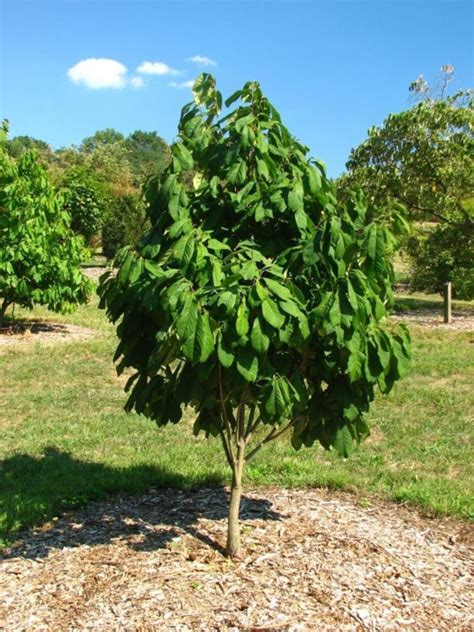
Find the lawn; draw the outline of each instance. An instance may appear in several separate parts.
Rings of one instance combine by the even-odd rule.
[[[184,425],[160,429],[144,418],[122,412],[125,396],[111,360],[115,345],[114,333],[95,301],[70,316],[58,316],[36,308],[34,316],[97,329],[98,336],[77,342],[63,342],[46,346],[38,342],[0,348],[0,425],[2,440],[0,447],[0,529],[6,542],[19,530],[53,517],[65,509],[70,509],[115,492],[139,492],[154,486],[184,487],[228,483],[229,475],[220,444],[192,436],[192,414]],[[346,461],[317,447],[296,452],[284,440],[268,445],[247,469],[246,485],[323,486],[352,490],[358,494],[361,503],[369,504],[375,495],[416,504],[427,512],[473,519],[473,437],[472,428],[474,369],[474,333],[438,329],[426,330],[412,326],[413,360],[410,374],[387,398],[377,398],[367,419],[373,429],[371,437]],[[427,302],[440,309],[439,300],[432,297]],[[408,307],[406,298],[400,301],[401,309]],[[474,311],[474,303],[461,306]]]

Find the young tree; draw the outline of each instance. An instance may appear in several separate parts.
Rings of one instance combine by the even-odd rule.
[[[172,161],[161,177],[151,181],[147,194],[151,227],[135,250],[126,247],[118,254],[118,276],[104,275],[99,291],[102,305],[114,322],[120,321],[117,330],[120,341],[115,354],[119,373],[129,366],[135,369],[125,388],[130,392],[126,407],[155,420],[159,426],[179,422],[187,405],[196,411],[194,432],[219,437],[232,472],[227,544],[228,555],[239,555],[240,541],[238,521],[244,466],[271,440],[290,432],[295,449],[318,442],[348,457],[352,447],[369,433],[363,417],[378,387],[385,394],[407,369],[409,350],[408,334],[401,326],[394,331],[385,318],[391,299],[392,269],[386,257],[394,242],[388,229],[366,221],[366,206],[361,198],[339,207],[321,162],[307,159],[307,149],[292,137],[256,82],[248,83],[225,102],[239,105],[221,117],[222,98],[211,75],[203,74],[194,85],[195,104],[184,106],[179,125],[179,140],[172,147]],[[193,187],[186,189],[182,174],[194,169]]]
[[[82,238],[75,236],[70,227],[70,216],[63,209],[63,197],[52,188],[46,169],[38,162],[35,151],[26,151],[16,162],[8,156],[4,144],[6,129],[4,125],[0,142],[0,324],[9,305],[15,303],[25,307],[32,307],[34,303],[46,305],[53,311],[71,311],[77,304],[87,301],[90,284],[81,272],[80,263],[86,256]]]

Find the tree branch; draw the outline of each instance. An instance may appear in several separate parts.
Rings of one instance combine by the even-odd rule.
[[[231,447],[227,442],[225,433],[222,429],[219,433],[221,437],[222,442],[228,463],[232,470],[234,471],[236,463],[232,453],[232,451]]]
[[[252,459],[265,444],[274,439],[275,439],[283,434],[294,424],[294,420],[291,420],[287,425],[282,428],[278,431],[279,426],[275,425],[267,436],[257,444],[245,458],[246,463],[247,462]]]
[[[219,389],[221,408],[227,435],[227,445],[231,458],[232,466],[233,468],[235,464],[235,460],[234,455],[232,449],[232,428],[230,422],[228,418],[223,389],[222,381],[221,367],[219,363],[218,367],[218,371]]]

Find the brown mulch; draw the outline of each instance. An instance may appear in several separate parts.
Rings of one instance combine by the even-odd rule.
[[[430,329],[441,329],[455,331],[474,331],[474,314],[472,312],[454,312],[452,318],[452,322],[448,324],[444,322],[442,313],[438,313],[432,309],[418,310],[406,311],[402,313],[395,314],[391,316],[392,320],[399,322],[405,322],[410,325],[414,325]]]
[[[37,342],[44,344],[51,344],[59,342],[72,341],[80,341],[94,337],[98,335],[97,331],[92,329],[76,325],[52,322],[50,321],[14,321],[0,328],[0,347],[12,346],[29,344]]]
[[[123,497],[74,512],[41,529],[26,534],[2,557],[0,577],[0,628],[7,630],[294,630],[474,630],[472,583],[473,562],[469,526],[459,521],[426,518],[406,507],[375,500],[363,505],[349,494],[312,490],[269,489],[247,492],[243,503],[242,526],[244,549],[241,559],[232,562],[223,556],[218,544],[225,541],[227,494],[221,489],[202,489],[195,491],[158,490],[140,497]]]

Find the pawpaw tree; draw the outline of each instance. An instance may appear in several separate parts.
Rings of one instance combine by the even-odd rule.
[[[388,257],[395,241],[388,228],[367,221],[367,208],[361,196],[339,206],[322,162],[307,157],[307,148],[293,138],[256,82],[250,82],[227,99],[222,113],[222,97],[212,76],[203,73],[194,84],[194,101],[183,108],[179,124],[179,137],[172,147],[172,161],[162,175],[150,181],[147,191],[148,213],[151,226],[136,249],[124,248],[117,257],[118,275],[105,274],[100,287],[101,305],[117,325],[119,341],[115,356],[119,373],[131,366],[134,370],[125,387],[129,395],[126,407],[155,421],[160,426],[179,423],[186,408],[195,409],[194,432],[220,438],[232,475],[227,544],[228,555],[238,555],[240,544],[238,520],[244,467],[269,441],[288,433],[295,449],[318,442],[346,457],[369,432],[364,416],[377,389],[386,394],[407,369],[409,357],[409,335],[403,327],[393,328],[386,319],[392,298],[393,271]],[[192,186],[186,185],[193,172]]]
[[[5,120],[0,131],[0,326],[7,309],[13,303],[29,308],[36,304],[46,305],[49,309],[59,312],[72,311],[78,304],[86,302],[90,293],[91,284],[81,271],[80,264],[88,255],[81,237],[76,236],[71,228],[71,217],[64,208],[64,198],[53,186],[46,169],[41,163],[35,150],[27,150],[16,161],[7,154],[6,144],[8,125]]]

